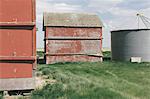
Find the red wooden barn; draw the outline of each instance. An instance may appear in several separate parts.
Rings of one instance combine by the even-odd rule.
[[[23,90],[29,90],[34,89],[35,84],[34,80],[35,74],[34,75],[36,63],[36,36],[35,17],[35,0],[0,0],[0,91]]]
[[[102,23],[97,15],[91,14],[70,13],[69,13],[44,13],[43,25],[43,29],[45,32],[45,58],[46,64],[48,64],[60,62],[95,62],[102,61],[102,51],[101,53],[102,45]]]

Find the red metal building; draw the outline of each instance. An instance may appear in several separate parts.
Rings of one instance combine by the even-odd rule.
[[[45,59],[47,64],[55,63],[60,62],[93,62],[102,61],[102,55],[101,51],[102,47],[102,23],[97,15],[91,14],[87,14],[67,13],[44,13],[44,18],[43,29],[45,32]]]
[[[35,17],[35,0],[0,0],[0,91],[21,90],[29,90],[34,89],[35,83],[34,81],[36,64],[36,36]]]

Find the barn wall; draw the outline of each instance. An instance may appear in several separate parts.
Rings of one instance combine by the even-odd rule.
[[[79,62],[79,61],[83,62],[90,61],[88,62],[102,61],[101,49],[102,47],[102,29],[100,28],[86,28],[64,27],[46,27],[45,38],[45,47],[46,63],[49,64],[59,62]]]
[[[1,5],[0,14],[0,91],[11,90],[29,90],[34,88],[35,82],[34,82],[36,63],[36,35],[35,16],[35,0],[0,0],[0,7]]]

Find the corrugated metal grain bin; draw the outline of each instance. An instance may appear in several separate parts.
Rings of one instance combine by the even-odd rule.
[[[150,29],[132,29],[130,30],[124,30],[112,31],[111,34],[111,42],[112,48],[111,46],[112,52],[112,58],[113,60],[122,61],[130,61],[131,57],[141,57],[143,63],[144,62],[150,62],[150,49],[149,51],[150,47]]]
[[[0,0],[0,91],[21,90],[29,90],[34,89],[35,83],[35,78],[36,58],[36,36],[35,17],[35,0]]]
[[[86,61],[93,62],[102,61],[102,55],[101,51],[102,45],[102,23],[97,15],[89,14],[66,13],[65,13],[44,13],[44,26],[43,26],[45,33],[45,59],[47,64],[55,63],[60,62],[88,62]]]

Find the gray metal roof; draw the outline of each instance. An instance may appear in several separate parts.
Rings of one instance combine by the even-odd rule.
[[[83,14],[75,13],[44,13],[44,26],[59,26],[74,27],[103,27],[103,25],[100,19],[97,15],[93,14],[85,14],[81,13]]]

